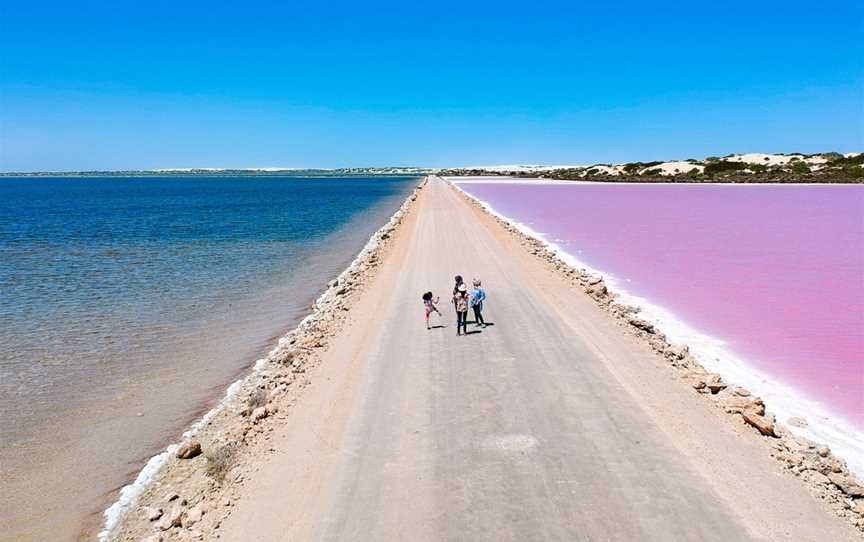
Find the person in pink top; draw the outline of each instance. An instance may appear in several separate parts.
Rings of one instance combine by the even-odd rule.
[[[427,330],[431,329],[430,324],[430,315],[434,312],[441,316],[440,312],[436,306],[439,301],[439,298],[433,296],[432,292],[425,292],[422,297],[424,305],[425,311],[425,315]]]

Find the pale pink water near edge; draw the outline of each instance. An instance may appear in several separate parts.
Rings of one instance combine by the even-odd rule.
[[[803,393],[860,430],[864,429],[864,187],[831,185],[762,185],[740,186],[708,185],[546,184],[463,183],[458,186],[507,217],[526,225],[587,265],[610,274],[629,292],[661,305],[688,324],[723,341],[725,347],[764,374]]]

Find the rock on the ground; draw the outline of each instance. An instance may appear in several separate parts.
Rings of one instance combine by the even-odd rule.
[[[274,361],[277,363],[286,364],[290,364],[293,360],[296,354],[294,350],[286,350],[281,352],[275,357]]]
[[[182,527],[183,523],[184,509],[179,503],[173,506],[170,511],[164,515],[157,525],[161,530],[165,531],[175,527]]]
[[[173,491],[170,491],[165,494],[164,498],[165,502],[171,502],[180,497],[180,496],[177,492]]]
[[[807,470],[804,474],[805,479],[813,484],[826,485],[831,482],[829,478],[823,474],[817,471],[811,470]]]
[[[202,451],[200,443],[196,441],[187,441],[180,445],[175,454],[177,458],[182,459],[190,459],[200,455]]]
[[[258,407],[253,410],[251,414],[251,420],[256,421],[266,418],[268,414],[266,407]]]
[[[608,292],[607,286],[605,284],[602,280],[598,282],[590,285],[585,290],[588,294],[594,296],[592,297],[599,298],[605,296]]]
[[[864,486],[860,485],[857,481],[840,473],[834,473],[832,472],[827,475],[830,481],[843,491],[847,495],[851,497],[858,498],[864,497]]]
[[[631,325],[648,333],[654,333],[655,329],[653,324],[644,320],[634,317],[632,317],[627,320]]]
[[[676,345],[674,346],[670,346],[666,351],[666,356],[671,359],[675,359],[679,360],[684,358],[689,352],[689,348],[685,345]]]
[[[143,516],[147,518],[147,520],[152,522],[157,520],[161,518],[163,514],[163,510],[160,508],[144,506],[142,509]]]
[[[721,381],[714,381],[706,383],[707,388],[709,389],[712,394],[716,394],[725,389],[728,385]]]
[[[762,434],[768,436],[775,436],[774,429],[774,422],[771,417],[759,415],[754,412],[745,411],[742,416],[746,422],[754,427]]]
[[[666,343],[662,338],[654,336],[648,341],[653,350],[657,352],[663,352],[666,348]]]
[[[763,401],[759,398],[744,397],[735,395],[730,395],[725,397],[721,400],[721,404],[727,413],[743,414],[745,411],[749,411],[759,415],[764,415],[765,409]]]
[[[203,504],[199,503],[188,510],[184,519],[184,526],[190,526],[195,524],[201,521],[203,517],[207,510]]]

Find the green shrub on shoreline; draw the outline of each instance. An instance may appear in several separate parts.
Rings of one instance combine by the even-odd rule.
[[[704,175],[708,176],[712,176],[719,173],[735,171],[741,171],[747,169],[751,165],[743,162],[734,162],[724,160],[720,161],[714,161],[707,164],[704,170]]]
[[[800,161],[794,161],[794,158],[790,169],[791,169],[792,173],[801,174],[810,172],[810,166],[804,162]]]
[[[624,164],[622,167],[624,173],[633,175],[638,174],[639,171],[645,170],[654,166],[663,163],[659,161],[654,161],[652,162],[636,162]]]

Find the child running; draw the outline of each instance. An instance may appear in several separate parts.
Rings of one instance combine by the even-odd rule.
[[[432,312],[436,312],[440,316],[442,315],[435,305],[439,302],[439,298],[433,298],[432,292],[425,292],[422,297],[425,309],[425,315],[427,330],[431,330],[430,323],[430,316]]]

